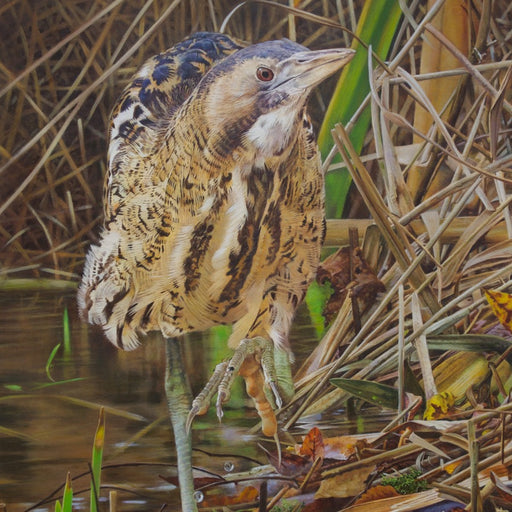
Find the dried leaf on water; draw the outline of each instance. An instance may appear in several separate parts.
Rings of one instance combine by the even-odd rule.
[[[331,437],[321,437],[320,439],[316,436],[311,436],[312,432],[316,431],[320,432],[317,427],[313,427],[305,438],[303,444],[294,446],[297,454],[301,455],[305,455],[304,451],[310,449],[305,447],[306,441],[308,448],[314,442],[314,450],[311,450],[312,458],[316,459],[319,455],[326,459],[341,460],[346,460],[356,453],[356,449],[360,451],[366,448],[369,448],[372,442],[381,437],[382,433],[374,433],[350,435],[346,435]]]
[[[379,438],[383,434],[377,433],[367,433],[369,434],[350,435],[346,435],[334,437],[324,438],[324,442],[325,458],[341,460],[346,460],[351,456],[356,453],[356,450],[360,452],[366,448],[369,448],[372,442]]]
[[[276,454],[267,451],[267,454],[269,461],[279,473],[284,476],[296,476],[306,474],[312,466],[313,461],[310,457],[298,455],[290,452],[283,452],[280,457]]]
[[[257,500],[259,494],[259,490],[252,486],[247,486],[240,492],[234,495],[228,495],[222,494],[210,495],[206,497],[202,504],[203,507],[226,507],[246,503],[251,503]]]

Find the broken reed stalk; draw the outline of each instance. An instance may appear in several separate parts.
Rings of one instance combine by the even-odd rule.
[[[358,230],[360,240],[361,242],[368,227],[376,225],[375,221],[371,219],[327,219],[326,224],[327,227],[324,245],[328,247],[337,247],[344,246],[349,244],[349,229],[353,227]],[[469,217],[455,217],[440,235],[439,240],[440,244],[453,244],[459,240],[467,228],[475,218]],[[510,239],[505,223],[502,221],[487,231],[480,239],[487,244],[496,244]],[[420,218],[406,223],[417,236],[427,232],[425,224]]]

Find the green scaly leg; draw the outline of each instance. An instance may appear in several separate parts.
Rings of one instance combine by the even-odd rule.
[[[165,387],[170,417],[173,429],[177,454],[177,464],[182,512],[197,512],[197,506],[194,496],[194,487],[192,467],[192,452],[191,437],[186,427],[186,421],[191,407],[191,393],[189,384],[187,380],[183,366],[179,338],[166,338],[166,372]]]

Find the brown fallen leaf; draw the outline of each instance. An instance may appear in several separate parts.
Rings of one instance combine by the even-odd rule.
[[[508,488],[508,486],[503,483],[495,472],[491,471],[490,473],[490,477],[493,483],[496,487],[496,489],[498,496],[509,503],[512,503],[512,490]]]
[[[380,433],[369,433],[367,434],[348,435],[326,438],[324,438],[324,452],[325,458],[340,460],[346,460],[351,456],[358,451],[360,452],[366,448],[370,448],[370,444],[383,435]]]
[[[342,498],[356,496],[365,490],[366,486],[366,481],[369,475],[376,469],[374,465],[368,465],[337,475],[333,477],[322,480],[319,488],[315,495],[315,499],[324,498]]]
[[[364,259],[361,248],[355,247],[352,253],[352,273],[350,259],[350,247],[342,247],[335,253],[324,260],[319,267],[317,274],[317,281],[322,284],[329,280],[334,291],[324,308],[324,315],[328,323],[339,310],[349,290],[351,290],[358,302],[360,311],[364,312],[376,299],[378,293],[385,291],[385,287]]]
[[[299,476],[307,473],[313,464],[313,460],[309,457],[303,456],[288,452],[282,452],[281,457],[276,453],[270,452],[262,447],[268,457],[269,461],[280,474],[284,476]]]
[[[401,495],[390,485],[378,485],[370,488],[366,491],[355,501],[355,505],[372,501]]]
[[[304,438],[302,445],[298,446],[297,454],[305,457],[309,457],[313,461],[320,457],[320,458],[324,458],[324,446],[322,434],[318,427],[313,427]]]
[[[343,509],[343,503],[347,500],[342,500],[334,498],[322,498],[320,499],[316,499],[305,506],[302,510],[302,512],[337,512]]]
[[[209,507],[230,506],[245,503],[251,503],[257,501],[259,494],[259,490],[251,485],[243,489],[240,493],[233,495],[218,494],[205,496],[205,498],[201,505],[203,507]]]

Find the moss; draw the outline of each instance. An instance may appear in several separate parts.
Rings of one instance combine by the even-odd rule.
[[[391,485],[399,494],[410,494],[426,490],[428,485],[425,480],[419,480],[418,478],[422,472],[416,469],[412,469],[404,474],[402,474],[396,477],[388,476],[382,477],[381,485]]]

